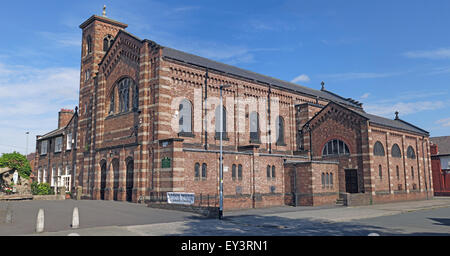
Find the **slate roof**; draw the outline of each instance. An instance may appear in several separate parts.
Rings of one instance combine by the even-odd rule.
[[[357,113],[363,116],[369,120],[369,122],[383,126],[390,127],[396,129],[412,132],[428,136],[429,132],[426,131],[407,122],[400,119],[390,119],[362,112],[357,111]]]
[[[218,62],[202,57],[177,50],[167,47],[163,47],[162,56],[189,64],[190,64],[218,71],[231,75],[255,81],[290,90],[318,98],[336,102],[356,108],[361,108],[361,105],[357,102],[351,99],[347,99],[325,90],[317,90],[281,80],[246,70],[233,66]]]
[[[62,135],[64,131],[65,127],[64,127],[57,129],[50,132],[38,138],[40,139],[37,140],[41,140],[53,137],[60,135]]]
[[[450,136],[444,136],[440,137],[434,137],[430,138],[430,141],[438,146],[438,155],[450,155]]]

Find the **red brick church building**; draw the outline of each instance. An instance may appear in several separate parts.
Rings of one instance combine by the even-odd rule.
[[[325,89],[316,90],[224,64],[164,46],[147,39],[142,40],[126,31],[126,24],[101,16],[94,15],[80,25],[82,37],[79,107],[67,119],[63,110],[58,129],[37,138],[37,151],[35,163],[36,177],[41,182],[54,180],[57,185],[59,176],[71,177],[67,190],[73,190],[81,185],[83,197],[99,200],[118,200],[138,202],[149,199],[151,193],[184,192],[206,195],[217,195],[219,190],[219,155],[220,131],[223,135],[224,165],[224,209],[262,207],[282,205],[312,205],[335,204],[338,199],[350,204],[367,204],[399,200],[414,200],[430,198],[433,194],[431,169],[429,133],[399,118],[387,119],[366,113],[361,103],[335,94]],[[218,102],[221,85],[228,85],[223,90],[224,104],[222,109]],[[219,119],[221,110],[224,118],[223,128],[221,132]]]

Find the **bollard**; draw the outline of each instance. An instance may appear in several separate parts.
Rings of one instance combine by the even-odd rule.
[[[37,217],[36,230],[37,233],[40,233],[44,231],[44,211],[43,209],[39,209]]]
[[[13,214],[12,210],[8,208],[7,210],[6,217],[6,223],[8,224],[12,224],[13,220]]]
[[[72,221],[72,225],[71,225],[73,229],[75,229],[79,228],[79,216],[78,207],[75,207],[73,211]]]

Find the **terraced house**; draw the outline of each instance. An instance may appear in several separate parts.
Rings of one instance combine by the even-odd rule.
[[[327,90],[323,84],[319,91],[214,61],[164,46],[147,39],[142,40],[126,31],[126,24],[101,16],[93,15],[80,25],[82,37],[79,109],[75,111],[69,125],[72,134],[60,127],[56,130],[37,139],[36,170],[41,170],[36,175],[41,182],[53,178],[53,161],[60,156],[62,170],[70,165],[68,173],[71,177],[70,190],[81,185],[84,198],[141,202],[148,199],[153,193],[188,192],[213,198],[217,197],[219,189],[219,142],[222,134],[224,155],[224,209],[274,206],[279,205],[312,205],[335,204],[338,199],[350,204],[366,204],[398,200],[414,200],[428,198],[433,195],[430,159],[429,133],[396,117],[388,119],[366,113],[361,103],[337,95]],[[52,147],[60,145],[59,134],[64,134],[63,142],[69,142],[70,154],[53,152]],[[219,102],[221,87],[225,100],[222,108]]]

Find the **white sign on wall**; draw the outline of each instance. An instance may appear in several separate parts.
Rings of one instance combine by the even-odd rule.
[[[167,202],[170,204],[179,204],[190,205],[194,204],[195,199],[195,195],[194,193],[190,193],[172,192],[167,192]]]

